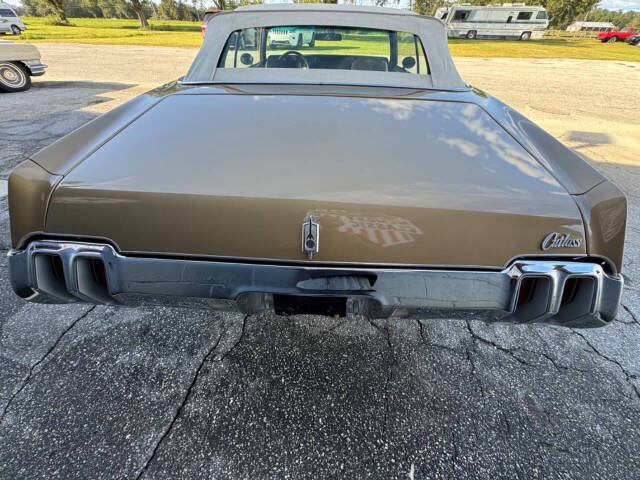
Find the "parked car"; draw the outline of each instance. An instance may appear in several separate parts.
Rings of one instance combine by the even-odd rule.
[[[0,42],[0,91],[9,92],[15,92],[28,90],[31,86],[31,76],[38,76],[43,75],[47,66],[41,63],[40,54],[37,48],[33,44],[6,42]]]
[[[9,33],[16,35],[20,35],[22,31],[26,30],[26,27],[11,5],[4,3],[0,3],[0,34]]]
[[[201,22],[201,29],[203,37],[205,35],[208,23],[212,17],[218,13],[219,13],[219,10],[215,9],[212,9],[208,10],[204,13],[203,18]]]
[[[640,34],[636,35],[634,35],[627,37],[626,42],[630,44],[631,45],[636,45],[640,44]]]
[[[339,5],[294,4],[250,6],[215,15],[208,24],[212,28],[185,77],[116,108],[31,156],[12,172],[8,185],[12,248],[9,257],[11,283],[18,296],[33,302],[58,303],[80,302],[131,305],[166,303],[239,311],[250,314],[270,309],[279,314],[303,313],[342,316],[354,313],[371,317],[470,318],[521,323],[541,322],[576,327],[603,326],[615,319],[624,282],[621,274],[627,203],[622,192],[575,153],[522,115],[461,79],[449,53],[445,29],[441,21],[400,10]],[[271,49],[267,41],[272,28],[311,29],[328,42],[313,50],[292,47],[284,52]],[[246,49],[237,43],[239,32],[246,38]]]
[[[285,27],[274,28],[269,30],[267,41],[271,48],[284,47],[282,48],[292,47],[301,48],[305,43],[310,47],[315,47],[315,34],[313,28],[290,27],[284,26]]]
[[[620,40],[625,41],[628,37],[640,34],[640,27],[625,27],[619,31],[610,31],[602,32],[598,33],[597,38],[603,42],[609,42],[614,43]]]

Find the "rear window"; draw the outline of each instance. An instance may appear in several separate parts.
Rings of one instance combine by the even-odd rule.
[[[341,70],[360,70],[417,74],[428,74],[429,70],[427,58],[421,41],[416,35],[406,32],[371,29],[317,26],[279,26],[275,27],[251,28],[234,31],[227,41],[217,67],[226,69],[259,68],[332,69]]]

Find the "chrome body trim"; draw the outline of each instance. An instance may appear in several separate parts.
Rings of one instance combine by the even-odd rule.
[[[45,303],[81,302],[135,306],[145,304],[191,305],[252,313],[273,308],[274,296],[327,297],[345,299],[347,313],[362,314],[372,317],[461,318],[520,323],[540,322],[575,327],[591,327],[605,325],[615,318],[623,286],[622,276],[607,274],[600,264],[557,260],[519,260],[502,270],[407,269],[273,265],[199,260],[128,257],[120,254],[108,244],[43,240],[30,242],[24,250],[12,250],[8,253],[12,287],[19,296],[31,301]],[[93,262],[104,265],[103,274],[96,273]],[[570,294],[568,282],[575,279]],[[530,289],[526,299],[520,292]]]
[[[29,69],[31,76],[40,76],[44,74],[45,70],[48,66],[45,64],[37,63],[39,64],[27,64],[27,68]]]

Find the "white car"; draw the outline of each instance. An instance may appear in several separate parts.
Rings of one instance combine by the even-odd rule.
[[[12,33],[19,36],[22,31],[27,30],[24,24],[17,14],[9,4],[0,3],[0,33]]]
[[[40,54],[37,48],[31,44],[7,42],[0,42],[0,91],[9,92],[16,92],[28,90],[31,86],[31,76],[38,76],[43,75],[47,66],[41,63],[40,58]]]
[[[315,33],[313,28],[303,27],[277,27],[269,29],[268,34],[268,45],[273,49],[281,47],[279,46],[301,48],[305,43],[310,47],[315,47]]]

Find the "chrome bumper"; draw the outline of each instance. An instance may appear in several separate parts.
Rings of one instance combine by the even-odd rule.
[[[519,260],[502,270],[470,270],[350,268],[255,264],[186,259],[154,258],[122,256],[109,245],[58,241],[33,241],[25,249],[8,253],[12,287],[20,297],[34,302],[55,303],[81,302],[135,306],[145,304],[195,305],[252,313],[273,309],[282,314],[289,307],[309,304],[333,314],[362,314],[372,317],[461,318],[520,323],[540,322],[575,327],[603,326],[615,318],[623,286],[622,277],[607,275],[599,264],[571,261]]]
[[[31,76],[40,76],[44,74],[47,67],[47,65],[45,64],[31,64],[33,65],[28,65],[28,68],[30,72]]]

